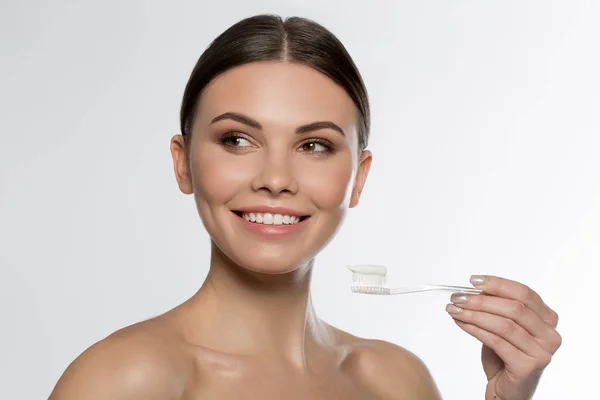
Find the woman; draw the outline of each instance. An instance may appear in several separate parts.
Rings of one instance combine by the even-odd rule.
[[[357,206],[373,157],[367,149],[369,130],[369,106],[362,78],[342,44],[326,29],[308,20],[293,17],[284,21],[274,16],[256,16],[237,23],[218,37],[198,60],[185,90],[181,112],[181,134],[172,138],[171,149],[178,186],[183,193],[194,195],[200,217],[211,237],[212,249],[209,275],[199,291],[185,303],[158,317],[123,329],[90,347],[68,367],[50,396],[51,400],[136,399],[441,399],[427,368],[414,354],[393,344],[355,337],[323,322],[315,314],[310,298],[310,279],[315,257],[337,232],[349,208]],[[482,361],[488,380],[486,399],[529,399],[561,340],[556,330],[557,316],[534,291],[519,283],[492,276],[475,278],[471,281],[486,293],[466,299],[456,294],[447,309],[461,328],[483,342]]]

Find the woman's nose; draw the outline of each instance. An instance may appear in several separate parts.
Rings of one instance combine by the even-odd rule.
[[[280,194],[283,192],[288,192],[294,195],[298,190],[298,184],[294,175],[293,168],[293,156],[289,154],[272,154],[266,154],[261,161],[261,166],[253,182],[253,189],[257,191],[262,190],[267,190],[274,194]]]

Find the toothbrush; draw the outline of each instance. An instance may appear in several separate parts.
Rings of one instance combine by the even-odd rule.
[[[446,291],[476,294],[481,294],[482,290],[471,287],[440,285],[423,285],[412,287],[392,288],[386,287],[386,281],[387,267],[378,265],[356,265],[347,267],[353,272],[353,280],[351,288],[352,292],[358,293],[380,295],[389,295],[404,294],[431,291]]]

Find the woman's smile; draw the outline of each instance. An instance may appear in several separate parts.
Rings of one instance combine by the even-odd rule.
[[[282,207],[254,206],[233,211],[234,216],[239,223],[246,229],[255,234],[268,238],[282,238],[293,234],[304,228],[309,222],[310,216],[306,213],[289,208]]]

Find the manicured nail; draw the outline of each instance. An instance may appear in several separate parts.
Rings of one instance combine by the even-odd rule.
[[[446,307],[446,311],[452,314],[459,313],[463,310],[461,308],[457,307],[453,304],[448,304]]]
[[[451,297],[451,302],[454,303],[464,303],[468,301],[469,297],[468,295],[459,293],[453,293]]]
[[[486,280],[485,276],[479,275],[473,275],[472,277],[471,275],[470,282],[475,286],[482,285],[486,283],[487,279]]]

